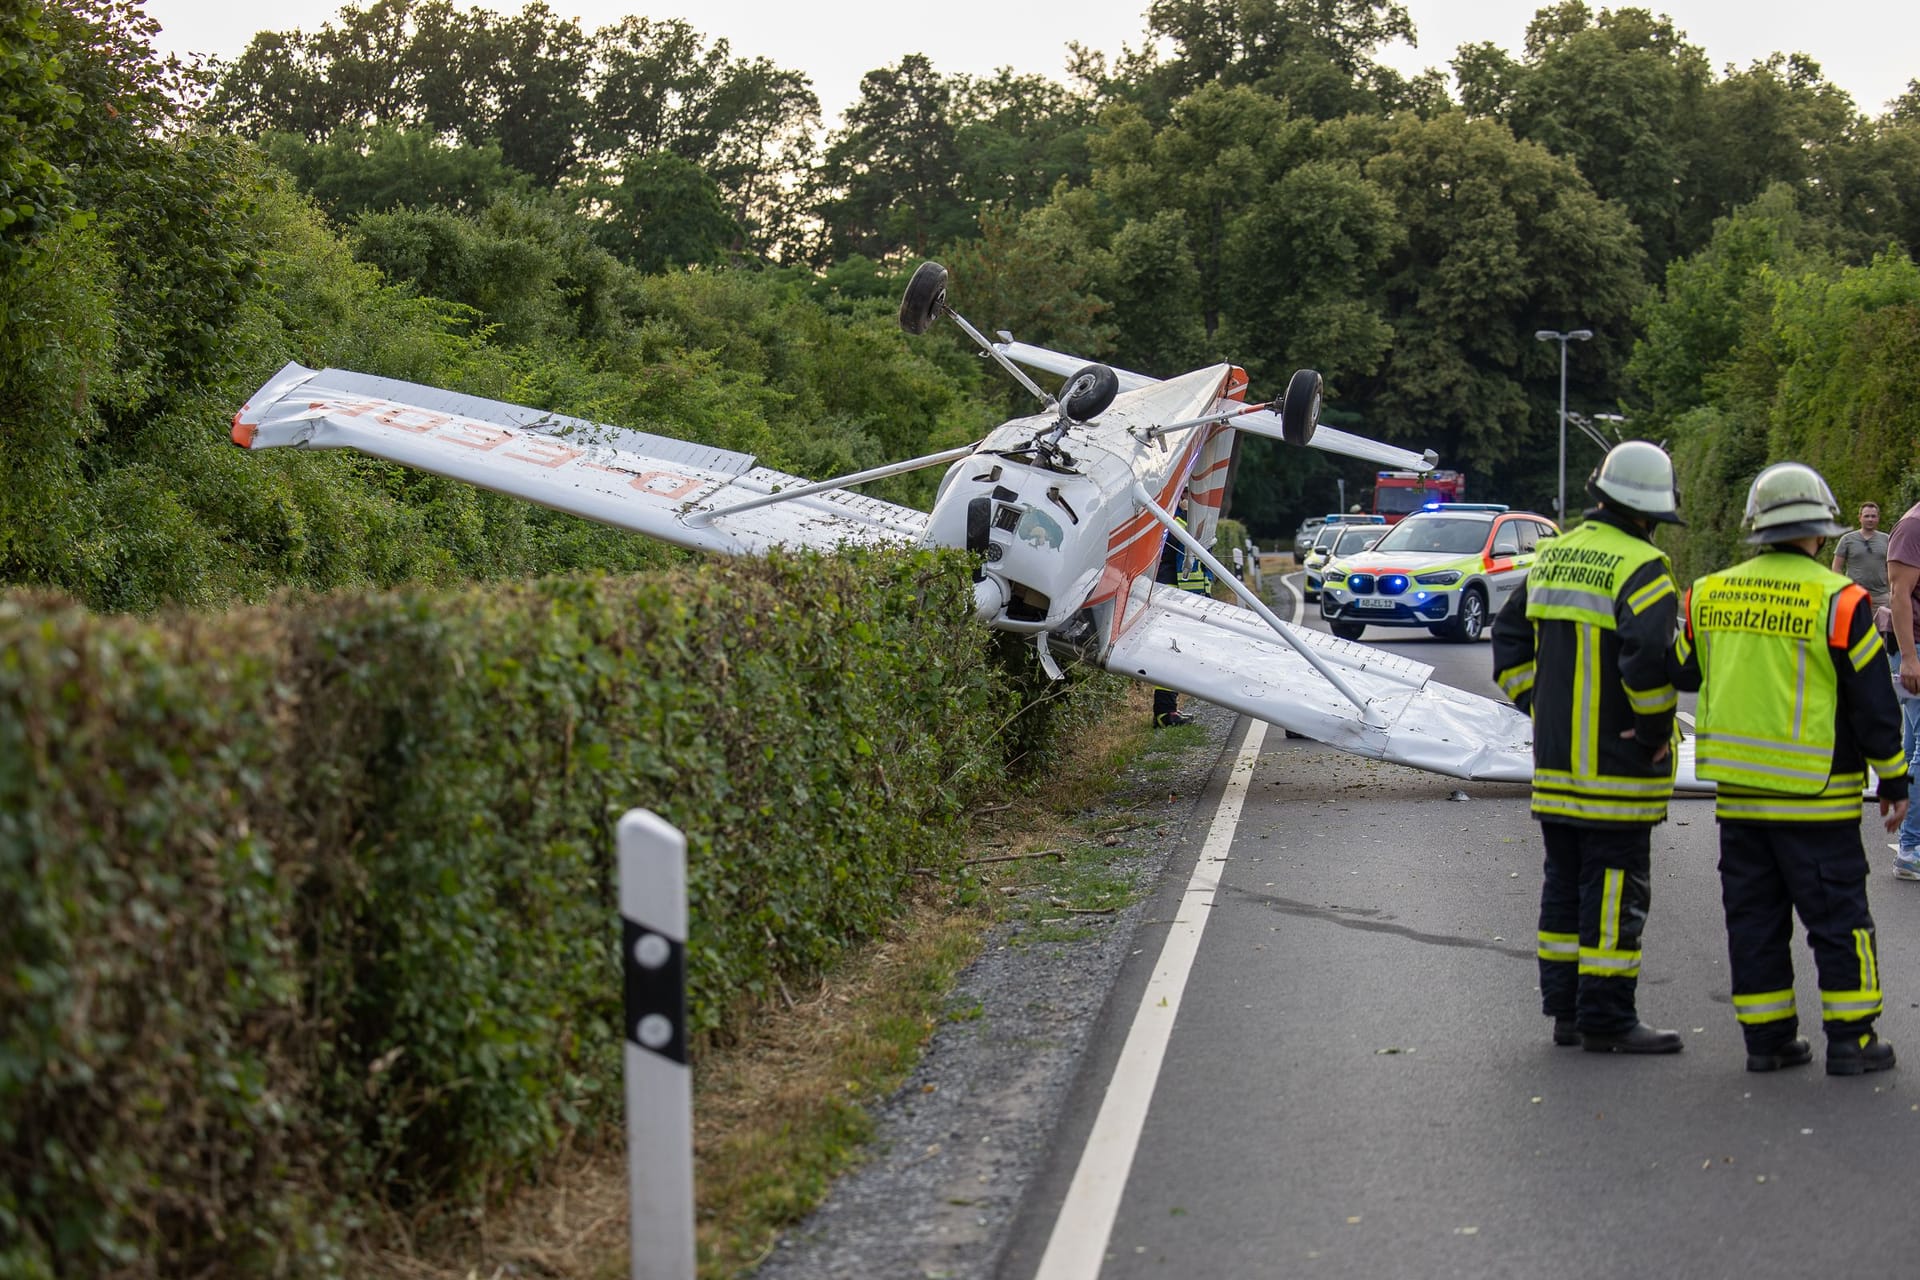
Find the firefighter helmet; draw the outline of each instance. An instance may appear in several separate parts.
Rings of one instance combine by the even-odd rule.
[[[1759,472],[1750,489],[1744,519],[1752,531],[1744,541],[1755,544],[1770,544],[1791,541],[1810,536],[1826,537],[1846,533],[1846,527],[1838,522],[1839,508],[1826,482],[1816,471],[1802,463],[1782,461]]]
[[[1590,494],[1596,501],[1623,513],[1654,521],[1683,524],[1678,513],[1678,497],[1672,460],[1662,448],[1648,441],[1637,440],[1620,443],[1611,449],[1589,478],[1587,486]]]

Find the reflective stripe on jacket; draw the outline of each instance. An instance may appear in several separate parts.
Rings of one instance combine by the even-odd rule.
[[[1673,755],[1654,762],[1652,752],[1672,741],[1677,700],[1666,661],[1678,612],[1678,599],[1666,556],[1624,520],[1597,509],[1575,530],[1541,544],[1529,576],[1501,610],[1494,627],[1494,679],[1533,720],[1535,768],[1531,809],[1537,819],[1581,825],[1652,824],[1665,820],[1673,783]]]
[[[1717,782],[1716,817],[1729,821],[1858,822],[1867,764],[1883,775],[1902,771],[1899,713],[1868,593],[1798,549],[1775,548],[1731,569],[1699,579],[1687,594],[1685,627],[1675,641],[1676,680],[1701,690],[1696,727],[1696,767],[1700,776]]]

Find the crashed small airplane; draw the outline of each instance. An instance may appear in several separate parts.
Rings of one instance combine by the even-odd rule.
[[[1353,753],[1465,779],[1525,782],[1532,773],[1530,721],[1510,705],[1434,682],[1431,666],[1284,622],[1210,554],[1236,430],[1353,456],[1396,470],[1428,470],[1437,459],[1318,425],[1322,378],[1311,370],[1296,371],[1278,402],[1249,404],[1245,371],[1225,363],[1160,380],[1000,337],[990,342],[948,304],[946,269],[927,262],[913,276],[899,309],[902,328],[916,335],[948,317],[1041,403],[1042,412],[1005,422],[976,444],[815,483],[757,466],[747,455],[384,378],[287,364],[256,393],[233,419],[232,440],[243,448],[348,448],[693,548],[748,555],[776,547],[830,549],[847,544],[952,547],[976,554],[975,615],[988,626],[1032,636],[1039,662],[1056,677],[1058,652],[1233,709]],[[1203,598],[1153,581],[1168,536],[1234,590],[1245,607]],[[930,514],[848,491],[847,486],[940,464],[948,467]],[[1066,377],[1059,396],[1046,393],[1021,366]],[[1189,505],[1186,529],[1171,514],[1184,494]]]

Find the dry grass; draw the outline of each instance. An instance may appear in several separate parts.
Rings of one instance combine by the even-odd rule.
[[[997,908],[995,888],[1029,883],[1050,873],[1051,860],[978,863],[959,883],[928,883],[888,935],[856,951],[816,989],[793,1002],[736,1019],[746,1030],[738,1042],[700,1054],[695,1066],[695,1156],[700,1280],[729,1280],[749,1274],[788,1226],[824,1197],[833,1177],[857,1163],[871,1127],[865,1104],[890,1094],[907,1075],[939,1017],[951,982],[976,952]],[[351,1265],[353,1274],[407,1280],[487,1280],[518,1276],[611,1280],[627,1275],[627,1196],[624,1146],[614,1144],[563,1154],[549,1183],[527,1189],[494,1213],[434,1229],[431,1240],[403,1243],[396,1229],[387,1247],[364,1249]],[[1106,719],[1078,737],[1071,755],[1036,788],[977,814],[967,859],[992,858],[1072,845],[1085,839],[1073,817],[1099,799],[1149,740],[1149,691],[1136,684]]]

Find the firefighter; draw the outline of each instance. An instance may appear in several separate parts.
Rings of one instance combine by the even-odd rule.
[[[1212,576],[1198,558],[1188,553],[1183,545],[1170,536],[1165,539],[1156,575],[1156,582],[1171,584],[1182,590],[1210,595],[1213,581]],[[1193,723],[1192,717],[1178,710],[1178,691],[1155,685],[1153,692],[1153,709],[1152,722],[1155,727],[1175,727]],[[1176,522],[1183,530],[1187,528],[1187,506],[1183,500],[1176,516]]]
[[[1848,1076],[1892,1068],[1896,1053],[1872,1029],[1883,1003],[1859,814],[1867,765],[1879,773],[1878,808],[1891,831],[1906,812],[1909,782],[1901,756],[1901,717],[1868,592],[1816,560],[1822,538],[1845,532],[1827,483],[1809,467],[1788,461],[1763,469],[1750,488],[1745,518],[1762,553],[1737,566],[1699,579],[1686,596],[1685,623],[1673,646],[1676,685],[1701,691],[1695,720],[1698,776],[1716,781],[1723,905],[1728,935],[1734,1010],[1746,1041],[1748,1071],[1767,1072],[1809,1063],[1812,1047],[1798,1033],[1791,948],[1792,912],[1798,911],[1816,960],[1828,1074]]]
[[[1553,1043],[1606,1053],[1667,1054],[1683,1049],[1679,1034],[1641,1023],[1635,1006],[1642,934],[1650,902],[1651,828],[1665,820],[1673,783],[1672,741],[1677,698],[1667,663],[1679,605],[1668,559],[1650,540],[1656,523],[1680,523],[1672,462],[1660,447],[1641,440],[1614,446],[1586,483],[1594,506],[1577,528],[1542,544],[1528,578],[1501,610],[1492,633],[1495,681],[1533,721],[1534,773],[1530,811],[1541,824],[1545,853],[1537,941],[1543,1011],[1553,1019]]]

